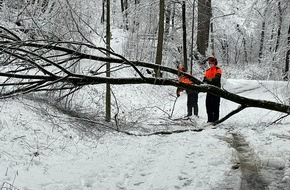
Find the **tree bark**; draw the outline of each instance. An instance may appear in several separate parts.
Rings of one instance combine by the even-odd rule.
[[[211,22],[210,25],[210,30],[211,36],[210,37],[211,41],[210,45],[211,43],[211,51],[213,56],[215,56],[215,50],[214,37],[214,33],[213,22]]]
[[[169,34],[170,24],[171,10],[171,3],[168,3],[166,7],[165,13],[166,11],[165,18],[165,35],[168,36]]]
[[[111,36],[110,25],[110,0],[107,0],[107,13],[106,30],[106,49],[108,50],[106,54],[107,54],[107,57],[110,57],[110,40]],[[107,82],[106,85],[106,116],[105,120],[108,122],[110,122],[111,118],[111,96],[110,83]],[[106,64],[106,77],[109,78],[110,78],[110,64],[108,61]]]
[[[102,0],[102,12],[101,19],[101,23],[104,23],[105,21],[105,0]]]
[[[261,36],[260,40],[259,55],[259,63],[261,63],[262,59],[263,51],[265,36],[265,21],[264,19],[262,23]]]
[[[186,70],[188,70],[187,55],[187,39],[186,24],[186,5],[184,0],[182,3],[182,20],[183,36],[183,63]]]
[[[121,9],[123,18],[123,24],[125,25],[125,29],[128,30],[129,28],[128,19],[128,15],[127,11],[128,7],[128,0],[122,0],[120,1],[121,5]]]
[[[159,24],[158,35],[158,39],[156,55],[155,63],[158,65],[161,65],[162,61],[163,44],[164,32],[164,0],[160,0],[159,3]],[[161,76],[160,71],[161,70],[155,69],[154,70],[155,73],[154,73],[156,77],[160,77]]]
[[[197,44],[198,52],[204,56],[206,55],[206,51],[208,47],[209,41],[209,40],[210,20],[212,16],[211,1],[212,0],[198,0],[198,27],[197,40]]]
[[[193,56],[194,58],[193,51],[194,36],[195,26],[195,2],[196,0],[193,1],[192,15],[192,19],[191,34],[191,39],[190,54],[190,59],[191,57],[190,66],[190,71],[191,75],[193,73],[192,68],[193,70]]]
[[[121,12],[123,13],[125,9],[124,4],[124,0],[120,0],[121,6]]]
[[[275,51],[276,53],[278,50],[278,46],[279,48],[281,34],[282,20],[283,17],[282,14],[281,2],[278,2],[278,14],[279,20],[277,33],[277,37]]]
[[[285,75],[284,80],[289,80],[289,70],[290,54],[290,24],[288,28],[288,33],[287,44],[288,46],[286,55],[285,64]]]

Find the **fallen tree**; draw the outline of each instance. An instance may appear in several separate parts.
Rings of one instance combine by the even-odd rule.
[[[0,35],[0,44],[1,58],[2,62],[0,75],[3,81],[0,85],[2,88],[0,95],[0,99],[8,98],[24,94],[42,91],[57,91],[71,89],[69,90],[77,89],[86,85],[94,85],[104,83],[108,83],[116,85],[135,84],[170,85],[170,86],[181,87],[194,90],[200,92],[210,92],[223,98],[240,104],[240,106],[218,121],[214,123],[215,125],[224,121],[233,115],[249,107],[256,107],[281,112],[286,114],[290,114],[290,106],[276,102],[246,98],[211,85],[206,84],[194,77],[188,75],[195,83],[191,85],[180,83],[176,80],[177,70],[172,68],[144,62],[131,61],[120,55],[110,51],[111,57],[106,57],[107,50],[105,48],[97,47],[91,44],[75,42],[45,41],[46,40],[32,41],[24,41],[7,29],[1,27],[2,31]],[[83,71],[72,69],[76,64],[82,64],[81,60],[89,60],[100,68],[104,63],[117,64],[111,69],[111,73],[126,68],[132,68],[136,73],[137,77],[122,78],[104,77],[103,73],[96,69],[83,74]],[[173,78],[163,78],[147,77],[142,74],[139,68],[145,68],[156,69],[167,73],[172,74]],[[97,53],[104,56],[96,56]],[[95,51],[96,53],[85,53]]]

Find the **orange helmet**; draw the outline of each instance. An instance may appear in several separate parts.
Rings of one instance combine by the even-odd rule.
[[[179,71],[186,72],[186,70],[182,64],[179,64],[177,67]]]

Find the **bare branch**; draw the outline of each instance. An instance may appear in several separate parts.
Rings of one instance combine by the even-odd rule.
[[[212,124],[214,125],[218,125],[218,124],[223,122],[232,116],[236,114],[246,108],[246,106],[244,105],[240,105],[239,107],[228,114],[222,118]]]
[[[3,90],[0,99],[27,93],[42,91],[61,90],[66,89],[73,90],[77,90],[86,85],[91,85],[108,83],[116,85],[133,84],[148,84],[164,86],[171,86],[180,87],[186,89],[191,89],[198,92],[208,92],[237,103],[242,106],[233,111],[223,118],[215,123],[215,125],[224,121],[233,115],[248,107],[254,107],[272,110],[288,114],[290,114],[290,106],[284,104],[263,100],[256,100],[240,96],[214,86],[205,84],[194,77],[185,73],[195,83],[190,85],[178,82],[175,75],[178,73],[177,69],[167,67],[155,64],[128,60],[124,57],[116,53],[101,47],[97,47],[91,44],[78,42],[62,42],[41,40],[37,41],[24,41],[16,40],[16,37],[8,32],[8,36],[0,36],[0,49],[5,60],[5,64],[2,65],[2,72],[0,72],[0,76],[3,77],[5,82],[1,85]],[[83,60],[91,60],[97,67],[100,62],[107,62],[111,64],[114,72],[130,66],[138,75],[138,77],[130,78],[112,78],[102,77],[100,73],[92,72],[99,75],[90,75],[91,70],[84,74],[82,71],[72,71],[68,70],[76,63]],[[173,78],[161,78],[145,77],[139,69],[141,67],[150,68],[173,74]],[[93,52],[98,51],[104,54],[104,57],[98,56],[83,52],[79,49],[66,48],[74,46],[83,47],[82,49],[87,48],[88,52]],[[60,84],[67,84],[70,86],[64,86],[56,88],[55,86]],[[107,52],[111,53],[112,57],[106,57]],[[40,70],[42,74],[38,73]]]

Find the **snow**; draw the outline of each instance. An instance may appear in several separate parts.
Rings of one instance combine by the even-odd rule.
[[[4,100],[0,101],[1,118],[0,123],[0,189],[49,190],[69,190],[73,189],[92,190],[100,189],[125,190],[167,190],[180,189],[184,190],[255,189],[255,185],[261,185],[261,179],[269,189],[290,189],[290,119],[286,117],[275,124],[270,124],[283,115],[277,112],[255,108],[248,108],[226,120],[215,128],[207,127],[200,132],[194,129],[203,129],[206,121],[205,98],[205,93],[199,93],[199,118],[192,117],[192,121],[174,121],[168,117],[177,118],[186,115],[186,96],[184,92],[177,100],[175,96],[176,88],[167,86],[136,85],[111,86],[117,101],[113,100],[113,113],[117,112],[116,103],[119,107],[118,120],[121,130],[129,132],[134,135],[108,130],[110,124],[104,123],[100,116],[104,107],[100,108],[93,100],[98,97],[102,105],[104,105],[103,85],[83,88],[78,100],[83,103],[83,111],[93,110],[95,123],[83,124],[82,117],[75,117],[58,109],[53,105],[28,96]],[[289,104],[289,88],[287,82],[275,81],[259,81],[223,78],[223,88],[231,92],[250,98],[268,100]],[[237,104],[224,99],[221,99],[221,118],[231,111],[237,108]],[[155,132],[175,130],[189,130],[185,132],[161,135],[151,135]],[[257,184],[251,184],[249,178],[251,173],[258,178]],[[123,41],[114,34],[116,40]],[[112,126],[116,121],[112,120]]]
[[[290,138],[290,125],[287,117],[279,123],[269,125],[282,114],[272,111],[253,108],[249,108],[232,117],[214,129],[208,128],[200,132],[189,131],[181,133],[166,135],[136,136],[118,132],[106,132],[97,139],[81,137],[78,132],[71,127],[74,123],[71,119],[63,120],[69,117],[48,106],[46,109],[54,112],[62,120],[53,119],[49,122],[49,116],[38,108],[38,104],[31,100],[23,99],[9,99],[1,102],[1,114],[0,141],[1,145],[0,158],[0,177],[1,183],[5,188],[10,184],[19,189],[142,189],[218,189],[226,186],[235,189],[239,189],[242,173],[240,169],[233,170],[232,166],[238,163],[238,152],[231,144],[232,134],[238,134],[244,137],[260,166],[274,170],[283,171],[279,180],[269,181],[273,183],[278,182],[289,184],[290,170],[289,166],[290,150],[289,142]],[[201,127],[206,120],[204,93],[199,94],[200,117],[191,125],[177,121],[173,125],[164,113],[152,108],[144,109],[145,106],[155,105],[171,113],[170,108],[173,104],[174,98],[169,94],[175,90],[171,87],[153,87],[148,85],[138,89],[128,96],[129,89],[134,87],[119,88],[117,95],[129,101],[123,103],[127,106],[127,115],[133,107],[143,107],[142,118],[137,118],[137,126],[126,129],[136,134],[148,134],[154,131],[180,129]],[[277,96],[283,96],[287,86],[287,82],[266,81],[234,80],[226,79],[223,87],[229,91],[251,98],[274,100],[272,92]],[[179,117],[185,114],[186,97],[185,92],[176,102],[173,117]],[[222,99],[221,106],[221,116],[236,108],[236,104]],[[150,93],[161,93],[154,97]],[[236,180],[227,182],[228,177]],[[277,186],[272,184],[273,190]],[[147,129],[138,128],[140,126]],[[267,171],[265,175],[267,180]]]

